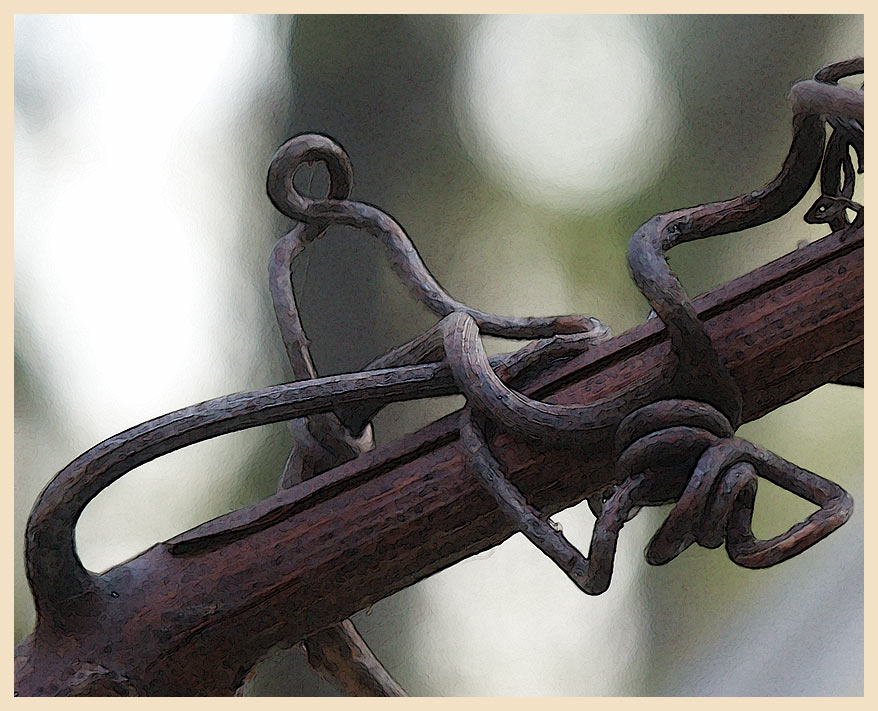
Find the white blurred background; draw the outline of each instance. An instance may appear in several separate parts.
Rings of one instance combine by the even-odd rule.
[[[97,442],[143,420],[209,398],[289,380],[266,286],[268,252],[288,224],[264,197],[265,172],[274,149],[295,132],[328,132],[347,148],[355,167],[354,197],[387,209],[406,227],[430,268],[453,295],[476,307],[506,314],[588,313],[606,320],[617,334],[644,320],[648,308],[627,275],[626,240],[652,214],[757,189],[776,173],[790,143],[789,87],[822,65],[863,53],[862,16],[56,16],[18,15],[15,21],[15,438],[16,642],[29,633],[34,619],[22,563],[23,530],[32,502],[57,470]],[[859,695],[863,694],[862,390],[829,385],[741,429],[743,436],[847,487],[857,502],[853,520],[814,549],[772,570],[737,569],[720,550],[692,549],[665,568],[647,567],[641,552],[664,512],[644,512],[624,529],[611,590],[597,599],[583,595],[520,535],[361,612],[355,622],[383,661],[412,695]],[[211,517],[270,496],[291,442],[282,424],[199,444],[141,467],[103,493],[86,511],[76,535],[86,566],[100,571]],[[346,372],[430,325],[433,317],[411,302],[382,261],[382,250],[364,236],[339,228],[310,250],[293,272],[319,371]],[[811,195],[789,216],[757,231],[681,247],[671,261],[693,296],[825,233],[800,221]],[[293,650],[266,659],[248,694],[332,695]],[[379,441],[390,440],[460,405],[446,401],[391,406],[375,423]],[[756,530],[764,536],[784,529],[810,509],[765,483],[757,503]],[[587,547],[593,517],[582,504],[556,516],[570,539]]]

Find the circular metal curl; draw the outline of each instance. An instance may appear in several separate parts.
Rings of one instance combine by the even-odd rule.
[[[353,184],[353,167],[347,152],[335,141],[326,135],[315,133],[309,133],[296,136],[287,141],[278,149],[273,157],[269,168],[267,180],[267,193],[273,205],[283,214],[295,220],[311,223],[311,216],[322,200],[302,195],[294,185],[295,174],[301,166],[319,162],[323,164],[329,175],[329,188],[326,200],[346,200],[350,195]]]
[[[591,334],[596,341],[605,339],[609,330],[599,319],[578,315],[521,318],[500,316],[473,309],[454,299],[443,289],[427,268],[405,231],[391,216],[372,205],[347,199],[353,181],[349,158],[340,145],[328,137],[318,134],[303,134],[292,138],[279,148],[271,162],[267,184],[270,199],[280,211],[290,217],[313,227],[316,231],[308,233],[310,239],[316,239],[329,225],[342,225],[364,230],[379,239],[385,247],[392,269],[417,300],[441,317],[459,310],[473,317],[484,334],[509,338],[531,339],[552,337],[561,334]],[[298,193],[293,182],[295,172],[300,165],[317,161],[324,162],[330,175],[330,192],[326,199],[307,198]]]

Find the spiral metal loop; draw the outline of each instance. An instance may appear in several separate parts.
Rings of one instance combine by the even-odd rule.
[[[350,200],[354,172],[343,148],[325,135],[305,134],[292,138],[277,151],[268,173],[267,191],[276,208],[298,223],[278,241],[272,253],[269,279],[277,319],[296,383],[220,398],[164,415],[109,438],[71,462],[45,488],[34,507],[26,529],[27,574],[41,624],[63,626],[66,616],[97,617],[112,593],[102,578],[85,570],[75,550],[75,526],[86,505],[106,487],[141,464],[195,442],[258,425],[289,420],[298,444],[287,463],[279,486],[289,486],[372,448],[370,419],[376,407],[394,400],[448,393],[436,384],[442,376],[467,398],[461,418],[460,443],[467,468],[495,500],[500,511],[587,593],[598,594],[609,586],[619,531],[644,506],[674,503],[672,511],[646,549],[648,563],[666,563],[694,543],[713,549],[724,542],[731,560],[746,567],[771,566],[805,550],[844,523],[853,511],[850,497],[841,487],[734,436],[743,416],[741,394],[678,278],[668,266],[666,251],[685,242],[747,229],[781,216],[800,201],[819,173],[822,193],[804,219],[838,228],[863,225],[863,207],[852,201],[856,172],[863,172],[863,92],[838,85],[840,78],[864,72],[862,58],[828,66],[793,87],[793,140],[779,175],[763,188],[732,199],[657,215],[639,227],[629,243],[628,263],[635,282],[666,329],[675,357],[667,372],[654,374],[653,403],[627,393],[584,405],[562,405],[531,399],[511,387],[515,372],[540,353],[563,359],[609,337],[609,329],[596,318],[576,315],[520,318],[503,317],[473,309],[452,298],[429,272],[403,229],[390,215],[369,204]],[[289,272],[294,259],[333,224],[360,228],[382,241],[394,271],[420,302],[443,319],[437,326],[372,362],[366,372],[318,380],[298,313]],[[588,498],[597,517],[588,558],[572,545],[509,479],[488,435],[489,427],[546,444],[572,448],[587,433],[602,431],[614,437],[617,456],[616,485]],[[751,520],[759,476],[819,506],[814,514],[775,538],[758,541],[751,531]],[[519,339],[548,339],[504,360],[507,382],[497,375],[481,344],[480,334]],[[297,169],[308,163],[323,163],[330,176],[325,198],[303,196],[293,183]],[[393,681],[377,666],[359,688],[393,695]],[[834,128],[827,144],[824,123]],[[855,173],[851,150],[859,162]]]
[[[596,342],[607,337],[608,329],[598,318],[575,315],[518,318],[500,316],[473,309],[454,299],[442,288],[427,268],[405,231],[391,216],[372,205],[347,199],[353,181],[349,158],[342,148],[330,138],[317,134],[304,134],[288,140],[276,153],[269,171],[267,190],[272,201],[280,211],[315,230],[309,233],[315,240],[329,225],[343,225],[363,230],[379,239],[384,246],[393,270],[419,302],[441,317],[456,311],[467,313],[475,319],[483,333],[502,337],[524,339],[549,338],[559,334],[589,334]],[[295,172],[301,164],[317,162],[324,162],[330,175],[330,190],[327,199],[308,198],[298,193],[293,182]]]

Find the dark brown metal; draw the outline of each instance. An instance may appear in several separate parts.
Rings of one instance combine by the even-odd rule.
[[[647,560],[652,564],[666,563],[695,541],[708,548],[718,547],[725,539],[729,557],[738,564],[750,568],[769,567],[797,555],[828,535],[849,519],[853,509],[852,499],[840,486],[798,467],[770,452],[738,438],[731,437],[717,441],[705,448],[685,489],[668,518],[652,540],[647,550]],[[755,539],[750,526],[757,487],[757,475],[819,506],[818,510],[786,532],[769,540],[762,541]]]
[[[252,666],[275,644],[308,637],[422,578],[499,543],[516,531],[464,466],[457,444],[460,415],[452,415],[395,443],[388,444],[259,503],[210,521],[93,578],[97,594],[87,615],[40,613],[34,633],[16,648],[16,690],[23,695],[66,694],[83,665],[96,665],[130,680],[139,693],[157,695],[231,695]],[[851,227],[806,246],[692,301],[743,396],[743,421],[751,421],[863,366],[863,230]],[[457,390],[448,368],[434,364],[285,385],[210,402],[140,426],[106,442],[106,448],[152,435],[160,442],[172,420],[184,431],[178,440],[154,446],[171,450],[192,434],[194,440],[246,427],[303,416],[364,397],[374,402],[412,394],[450,394]],[[628,332],[559,363],[548,348],[545,363],[535,358],[509,382],[530,397],[558,404],[591,403],[627,391],[635,408],[657,400],[664,385],[658,376],[675,363],[663,324],[655,318]],[[614,426],[585,435],[574,451],[493,434],[488,442],[511,479],[537,509],[554,513],[619,482],[613,443]],[[69,489],[71,473],[95,454],[93,450],[70,465],[54,490],[71,492],[68,502],[89,495],[82,482]],[[33,579],[35,596],[42,600],[53,569],[50,565]],[[107,473],[85,467],[97,477],[89,486],[100,488],[124,470]],[[145,454],[135,446],[129,469]]]
[[[395,270],[419,300],[438,313],[459,313],[466,307],[449,297],[428,271],[401,226],[375,207],[349,201],[354,176],[349,158],[339,145],[326,136],[307,134],[291,138],[277,152],[270,167],[267,188],[270,199],[284,213],[300,221],[295,228],[277,242],[270,264],[270,285],[278,324],[296,380],[317,377],[297,308],[290,275],[292,263],[308,244],[320,238],[330,224],[345,223],[338,216],[356,214],[356,223],[382,238]],[[290,423],[296,444],[287,461],[279,486],[288,488],[369,450],[374,446],[367,413],[357,413],[359,417],[350,429],[332,412],[314,414]],[[377,659],[349,621],[303,641],[313,668],[349,695],[404,696],[404,692]],[[584,346],[609,336],[609,330],[596,319],[578,317],[510,319],[467,309],[485,327],[523,339],[573,331]],[[442,359],[435,345],[435,329],[373,362],[367,368],[396,366]],[[329,173],[330,181],[327,198],[320,200],[301,195],[294,185],[294,177],[300,166],[321,162]],[[348,421],[356,415],[348,412]]]
[[[862,225],[863,207],[851,202],[854,178],[849,150],[857,151],[862,169],[862,93],[836,86],[839,78],[863,71],[862,59],[823,68],[814,80],[795,85],[792,147],[778,176],[763,188],[732,199],[659,215],[641,226],[629,243],[628,260],[635,282],[668,329],[677,363],[664,377],[670,399],[637,409],[620,424],[616,436],[622,484],[591,498],[588,504],[597,517],[588,558],[566,540],[505,476],[489,449],[479,420],[489,421],[508,433],[568,447],[587,432],[602,429],[633,409],[625,394],[588,405],[553,405],[530,399],[507,387],[493,372],[478,339],[478,326],[466,313],[456,312],[444,319],[445,355],[469,407],[478,415],[464,416],[461,437],[468,467],[519,529],[585,592],[598,595],[609,586],[618,532],[639,507],[679,501],[648,549],[647,558],[652,564],[667,563],[694,541],[715,548],[727,536],[730,559],[748,567],[768,567],[802,551],[845,523],[852,511],[851,497],[836,485],[731,436],[742,420],[742,394],[718,353],[682,285],[667,264],[666,251],[680,243],[746,229],[780,217],[802,199],[823,164],[821,183],[824,194],[805,216],[808,222],[825,222],[837,230],[849,226],[844,210],[852,206],[857,210],[856,225]],[[756,542],[749,528],[758,473],[822,507],[806,521],[770,541]],[[824,153],[826,119],[836,128]],[[712,465],[717,451],[732,452],[732,457]],[[691,479],[688,472],[703,453]]]
[[[850,201],[855,184],[850,149],[856,151],[862,172],[863,139],[862,90],[856,92],[836,85],[840,78],[863,72],[863,60],[854,60],[822,68],[812,81],[797,83],[792,92],[795,101],[794,136],[792,148],[779,176],[762,190],[732,200],[657,217],[636,233],[629,247],[629,260],[635,280],[657,314],[668,324],[679,363],[671,383],[676,394],[698,398],[717,406],[735,428],[739,422],[741,408],[740,391],[718,357],[703,326],[689,306],[681,287],[660,255],[679,242],[746,228],[777,216],[803,196],[821,165],[821,197],[804,217],[809,223],[825,222],[838,231],[853,223],[844,216],[848,207],[858,211],[853,224],[863,225],[863,207]],[[664,413],[650,412],[655,422],[665,427],[633,443],[620,455],[620,467],[632,477],[654,466],[644,461],[634,465],[631,453],[652,454],[663,446],[676,450],[690,436],[703,441],[701,457],[684,491],[672,499],[680,499],[646,551],[649,563],[666,563],[693,542],[715,548],[726,538],[730,559],[747,567],[768,567],[799,553],[842,525],[852,513],[852,500],[840,487],[735,437],[698,428],[691,430],[691,418],[671,403]],[[758,474],[822,507],[805,521],[769,541],[755,541],[750,528]],[[833,125],[834,132],[824,152],[823,120]],[[661,472],[662,486],[668,486],[674,477]],[[676,466],[686,468],[684,456],[676,455]],[[687,418],[689,427],[678,427]]]
[[[386,670],[350,621],[345,620],[303,640],[302,645],[310,665],[321,676],[348,696],[405,696],[405,692]],[[332,412],[315,414],[289,422],[294,445],[279,479],[278,489],[289,488],[374,448],[371,426],[356,437],[343,426]],[[270,287],[278,324],[295,379],[305,380],[317,377],[306,336],[300,321],[291,279],[291,267],[295,258],[307,244],[320,236],[314,226],[300,225],[277,241],[270,263]],[[340,192],[342,197],[347,197],[352,177],[349,163],[342,163],[342,168],[333,173],[346,181],[340,190],[335,182],[330,185],[330,196]]]
[[[330,225],[341,225],[363,230],[379,239],[385,248],[391,267],[416,298],[441,318],[453,312],[465,312],[475,319],[483,333],[509,338],[531,339],[551,337],[559,333],[572,334],[592,333],[597,339],[606,335],[606,326],[596,318],[577,315],[521,318],[497,316],[474,309],[450,297],[430,273],[403,229],[391,216],[372,205],[345,199],[350,187],[349,159],[341,146],[330,138],[319,134],[304,134],[290,139],[276,152],[269,169],[267,189],[271,201],[279,211],[293,219],[317,229],[316,235]],[[328,199],[315,199],[301,195],[293,184],[294,173],[303,162],[323,162],[330,174],[332,187]]]
[[[771,565],[803,551],[843,523],[852,511],[850,497],[836,485],[732,436],[739,423],[824,381],[862,381],[862,356],[861,303],[837,303],[816,317],[800,312],[804,305],[838,298],[831,285],[857,283],[855,254],[861,254],[863,209],[847,220],[854,177],[849,151],[855,150],[862,171],[862,92],[836,85],[839,77],[862,72],[862,59],[832,66],[794,87],[793,143],[779,176],[762,189],[733,199],[659,215],[637,230],[629,247],[629,266],[658,319],[607,344],[607,327],[592,317],[504,318],[472,309],[451,298],[429,273],[402,228],[377,207],[348,200],[353,174],[346,153],[328,137],[310,134],[292,139],[278,151],[269,171],[268,192],[277,208],[300,223],[274,247],[270,272],[276,315],[297,382],[213,400],[149,421],[105,441],[67,465],[42,493],[27,524],[27,571],[37,610],[37,630],[18,650],[20,687],[26,694],[84,690],[94,693],[167,693],[177,688],[167,674],[188,659],[187,680],[203,691],[241,678],[265,644],[306,638],[311,660],[351,693],[403,694],[371,654],[345,617],[358,607],[507,535],[513,522],[584,591],[595,595],[609,586],[618,533],[642,505],[678,502],[646,553],[650,563],[667,562],[693,541],[713,548],[725,540],[731,560],[752,568]],[[296,441],[275,499],[212,521],[99,576],[86,571],[76,555],[73,529],[83,509],[101,490],[136,466],[188,444],[249,427],[290,419]],[[394,269],[420,301],[444,318],[436,327],[374,362],[367,372],[317,379],[290,282],[290,263],[333,223],[362,228],[382,240]],[[668,267],[665,252],[681,242],[742,230],[776,218],[798,203],[821,168],[824,194],[808,215],[840,228],[825,240],[720,289],[697,306]],[[459,484],[438,504],[425,480],[411,483],[411,463],[434,457],[455,440],[458,427],[466,469],[492,497],[503,516],[481,514],[483,531],[468,539],[458,523],[451,547],[408,548],[444,515],[477,521],[472,491]],[[396,506],[404,534],[388,523],[378,532],[351,512],[331,534],[337,546],[396,552],[384,562],[386,581],[357,565],[357,589],[350,589],[350,565],[297,559],[287,544],[305,544],[328,518],[363,507],[377,517],[384,491],[395,490],[400,498],[408,485],[421,503]],[[445,432],[415,437],[396,451],[371,453],[370,417],[387,402],[461,392],[469,407]],[[535,504],[543,498],[557,507],[588,497],[598,517],[588,559],[568,541],[518,488],[515,457],[496,457],[512,441],[533,466],[558,466],[558,476],[539,475],[544,488],[525,486]],[[799,369],[795,379],[782,370],[754,400],[753,370],[771,371],[784,362],[786,331],[766,336],[730,316],[743,306],[767,316],[785,305],[784,317],[833,350]],[[778,538],[757,542],[749,529],[757,476],[762,476],[822,507]],[[97,635],[89,621],[112,618],[121,630],[117,646],[92,647],[79,666],[61,660],[47,665],[45,654],[67,659],[71,629],[74,654]],[[328,198],[302,197],[292,183],[300,164],[321,161],[331,174]],[[479,334],[546,339],[516,354],[488,359]],[[197,671],[215,655],[209,644],[220,646],[233,670],[199,686]],[[150,649],[161,655],[137,667],[138,636],[145,628],[158,635]],[[562,484],[571,457],[581,457],[588,481]],[[238,649],[223,642],[231,627],[251,630],[256,638]],[[326,597],[296,605],[304,575]],[[36,659],[63,675],[65,682],[40,682]],[[257,550],[274,561],[268,575],[247,559]],[[187,593],[175,581],[195,579],[200,587],[186,608]],[[791,301],[778,288],[795,282],[805,303]],[[743,342],[730,346],[729,324],[749,331]],[[836,129],[825,151],[823,122]],[[443,460],[444,477],[456,477],[454,466]],[[178,615],[166,617],[168,595]],[[469,490],[465,505],[448,504]],[[218,577],[203,580],[196,572],[210,570]],[[323,547],[322,561],[337,560]],[[666,327],[670,347],[660,342]]]

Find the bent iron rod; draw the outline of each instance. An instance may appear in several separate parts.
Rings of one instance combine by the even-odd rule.
[[[84,569],[75,551],[74,525],[87,504],[103,489],[137,466],[189,444],[239,430],[357,404],[378,403],[450,394],[457,391],[446,366],[440,363],[312,380],[215,399],[151,420],[104,441],[69,464],[46,487],[34,506],[26,531],[27,573],[39,615],[68,601],[86,599],[85,593],[94,589],[93,577]],[[677,243],[735,230],[739,224],[749,227],[774,218],[793,207],[819,170],[823,138],[822,113],[827,110],[826,93],[837,89],[846,105],[862,105],[862,93],[851,97],[844,87],[822,87],[813,105],[809,102],[811,82],[804,82],[805,90],[795,92],[794,142],[780,175],[762,190],[730,200],[676,212],[650,220],[633,236],[628,259],[636,282],[669,329],[681,362],[693,351],[687,343],[706,339],[703,327],[678,279],[670,270],[663,253]],[[448,303],[443,292],[407,246],[394,240],[401,228],[375,208],[362,210],[359,202],[343,206],[344,200],[311,201],[305,197],[301,210],[292,202],[291,175],[280,170],[282,160],[269,175],[269,183],[280,183],[289,199],[288,204],[276,203],[283,213],[303,220],[313,208],[317,214],[312,218],[322,226],[334,223],[356,225],[376,233],[393,248],[393,266],[412,275],[409,283],[441,312],[456,305]],[[553,336],[555,326],[566,332],[600,328],[595,319],[541,320],[534,327],[526,318],[497,323],[490,315],[467,309],[485,333],[516,333],[528,337]],[[571,431],[599,430],[619,421],[624,410],[631,407],[622,397],[585,406],[566,406],[557,423],[572,415]],[[494,405],[502,406],[526,429],[531,418],[539,422],[544,406],[516,409],[518,396],[493,400]],[[721,369],[720,363],[691,363],[693,369]],[[735,398],[726,395],[716,404],[735,410]],[[339,171],[332,158],[326,161],[332,175]],[[325,154],[315,149],[313,159],[324,159]],[[862,59],[853,67],[862,72]]]
[[[479,490],[477,480],[462,469],[458,413],[299,486],[206,523],[101,574],[100,583],[109,597],[96,628],[94,614],[79,619],[63,618],[63,628],[54,631],[45,619],[16,650],[16,689],[24,695],[69,693],[77,661],[88,660],[140,680],[140,694],[224,695],[234,692],[247,670],[273,645],[304,638],[447,566],[501,542],[516,530]],[[792,252],[694,300],[745,397],[745,420],[751,421],[862,364],[862,229],[847,229]],[[648,402],[657,383],[650,377],[673,358],[662,324],[656,318],[564,364],[544,361],[520,376],[519,387],[528,394],[557,402],[586,402],[620,390],[636,394],[636,404]],[[570,506],[616,482],[611,430],[589,436],[575,457],[555,447],[544,450],[500,436],[491,438],[491,447],[502,446],[502,462],[531,501],[553,512]],[[225,545],[215,538],[224,531],[234,532]]]
[[[330,411],[347,406],[360,406],[373,409],[387,403],[455,394],[459,392],[447,363],[434,362],[324,377],[278,385],[210,400],[160,416],[110,437],[79,456],[58,473],[40,495],[29,518],[26,534],[27,571],[38,613],[54,610],[68,602],[87,599],[86,593],[94,590],[94,578],[82,565],[76,552],[74,538],[75,525],[88,503],[107,487],[133,469],[159,457],[198,442],[242,430]],[[491,358],[492,367],[522,361],[516,354]],[[527,351],[527,362],[538,360],[538,349]]]
[[[443,356],[442,361],[316,379],[294,304],[284,315],[283,302],[274,302],[295,376],[306,380],[212,400],[148,421],[102,442],[66,466],[42,492],[29,519],[26,535],[27,572],[39,619],[86,613],[100,605],[105,591],[80,562],[74,544],[74,527],[85,506],[103,489],[135,467],[189,444],[254,426],[332,412],[351,437],[359,437],[375,409],[388,402],[463,392],[469,405],[464,450],[472,467],[494,471],[481,422],[536,439],[569,443],[589,432],[614,427],[637,405],[625,393],[586,405],[553,405],[525,397],[498,379],[492,368],[505,363],[513,369],[547,348],[571,355],[607,337],[605,326],[592,317],[504,318],[472,309],[448,296],[424,266],[407,236],[393,218],[370,205],[348,200],[351,178],[349,159],[339,146],[324,136],[311,135],[294,138],[278,151],[268,175],[269,196],[280,211],[303,224],[293,230],[301,244],[278,258],[288,266],[296,250],[318,237],[329,225],[340,224],[365,229],[383,242],[393,267],[420,301],[446,319],[445,325],[399,348],[377,363],[413,362]],[[665,252],[679,243],[753,227],[778,217],[798,203],[813,181],[824,159],[824,120],[846,122],[850,142],[861,140],[863,94],[835,84],[840,77],[862,72],[862,59],[823,69],[814,80],[794,86],[793,143],[779,175],[764,188],[733,199],[659,215],[643,225],[632,238],[627,259],[636,283],[669,331],[677,361],[665,373],[664,395],[705,402],[736,427],[741,418],[741,394],[716,352],[682,285],[667,264]],[[641,492],[646,481],[641,472],[630,472],[630,479],[607,499],[603,527],[616,533],[637,503],[668,495]],[[751,495],[757,456],[749,452],[743,462],[728,462],[710,448],[698,477],[730,469],[736,502]],[[291,182],[298,164],[323,161],[331,176],[328,199],[301,197]],[[514,338],[570,337],[544,342],[524,355],[488,359],[478,340],[479,333]],[[731,508],[713,511],[713,519],[733,526],[742,560],[747,554],[749,523],[746,510]],[[714,541],[702,521],[667,544],[676,550],[685,535],[701,543]],[[850,206],[847,179],[836,195],[822,196],[832,205]],[[531,539],[545,540],[544,520],[533,509]],[[556,552],[554,560],[581,579],[583,568]],[[517,499],[513,489],[498,497],[499,504]],[[830,521],[834,527],[846,518],[843,510]],[[839,502],[841,494],[832,489],[826,501]],[[844,162],[842,151],[833,149],[833,160]],[[437,353],[436,338],[443,335],[443,353]],[[862,224],[862,206],[857,206],[857,223]],[[656,560],[667,553],[654,549]],[[473,464],[481,454],[490,459]]]

